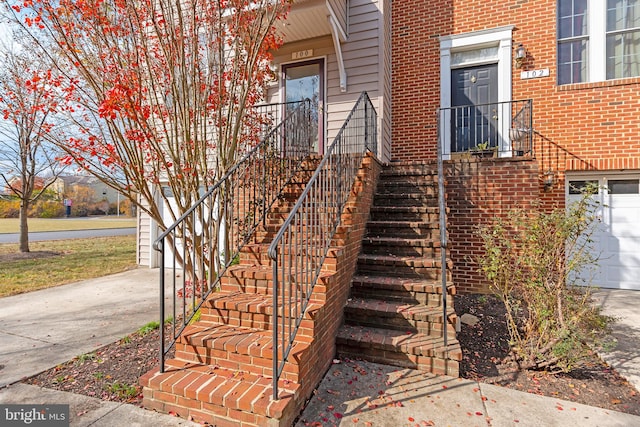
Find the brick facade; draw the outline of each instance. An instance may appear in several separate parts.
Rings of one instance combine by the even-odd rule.
[[[513,161],[513,166],[490,161],[487,165],[455,163],[450,166],[450,171],[464,172],[463,176],[449,182],[448,197],[455,197],[463,192],[480,198],[471,200],[450,200],[453,230],[450,236],[454,248],[457,284],[464,291],[477,289],[479,285],[471,273],[472,267],[467,262],[474,250],[465,251],[465,240],[455,241],[457,234],[475,223],[474,215],[484,215],[507,199],[517,204],[536,196],[549,206],[563,206],[565,198],[565,172],[570,171],[615,171],[640,169],[640,130],[637,119],[640,115],[640,78],[629,78],[589,83],[558,85],[556,69],[556,1],[445,0],[409,0],[393,3],[392,14],[393,74],[392,97],[393,103],[392,160],[432,160],[436,158],[437,110],[440,105],[440,37],[511,26],[513,48],[522,43],[528,53],[522,69],[510,61],[512,100],[533,99],[534,162]],[[549,69],[550,77],[521,79],[521,71]],[[493,197],[483,198],[480,187],[472,186],[483,181],[494,191]],[[527,175],[527,190],[510,188],[508,182],[522,182],[521,174]],[[545,191],[542,181],[545,173],[553,173],[553,185]],[[512,175],[507,181],[502,181],[504,173]],[[473,205],[477,211],[471,213],[466,210]],[[469,224],[457,221],[468,217]],[[467,175],[472,172],[478,174],[473,177]]]
[[[439,83],[440,67],[439,37],[513,25],[513,45],[523,44],[527,52],[527,58],[522,70],[512,65],[512,99],[533,99],[534,144],[541,171],[553,170],[556,174],[556,184],[552,192],[544,197],[561,205],[564,199],[564,185],[563,174],[565,170],[627,169],[639,167],[636,160],[640,155],[640,138],[637,119],[640,115],[640,78],[632,78],[558,86],[556,82],[556,1],[487,1],[467,0],[429,1],[410,0],[393,3],[392,15],[393,25],[393,142],[392,159],[397,160],[435,159],[436,111],[440,103]],[[520,71],[546,69],[550,70],[550,77],[521,80]]]
[[[515,208],[527,208],[539,195],[538,174],[538,166],[535,160],[528,159],[512,160],[497,159],[488,161],[462,160],[447,162],[445,172],[447,184],[446,189],[447,205],[449,209],[448,224],[449,257],[454,261],[453,282],[460,293],[488,293],[488,284],[478,269],[475,259],[482,254],[482,242],[478,234],[479,227],[487,225],[497,217],[505,217],[508,211]]]

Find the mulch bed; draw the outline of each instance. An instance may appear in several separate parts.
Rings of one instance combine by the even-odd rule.
[[[513,365],[501,363],[508,354],[508,333],[504,315],[504,306],[496,299],[490,296],[466,295],[456,296],[455,307],[459,316],[468,312],[480,320],[475,326],[463,325],[458,337],[463,351],[463,359],[460,370],[462,377],[528,392],[636,415],[640,415],[640,397],[638,391],[606,364],[594,353],[587,363],[569,374],[552,375],[544,372],[523,371],[513,371]],[[141,388],[138,384],[139,376],[158,365],[158,329],[144,335],[135,333],[120,341],[106,346],[89,355],[84,355],[27,380],[30,384],[82,394],[106,400],[118,401],[141,405]]]
[[[640,415],[640,395],[637,390],[593,352],[584,365],[578,367],[568,374],[551,374],[541,371],[519,371],[511,362],[502,362],[509,359],[509,335],[506,322],[504,305],[496,297],[481,295],[457,295],[454,301],[455,309],[459,317],[468,312],[480,320],[473,326],[463,324],[458,336],[463,352],[463,360],[461,364],[460,371],[462,377],[527,392],[571,401],[583,404],[636,415]]]

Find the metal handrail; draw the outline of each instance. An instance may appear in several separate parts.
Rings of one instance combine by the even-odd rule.
[[[484,155],[495,153],[497,157],[533,155],[533,146],[532,99],[499,102],[445,107],[439,109],[439,143],[444,147],[443,154],[458,153],[466,153]]]
[[[367,94],[363,91],[332,143],[328,148],[309,182],[269,247],[268,254],[273,262],[273,399],[278,400],[278,381],[294,343],[296,335],[310,301],[313,289],[321,274],[322,268],[341,218],[342,210],[349,196],[364,154],[367,150],[376,153],[377,141],[377,115]]]
[[[263,119],[261,126],[267,126],[285,112],[284,120],[264,132],[265,136],[256,146],[252,148],[214,185],[190,208],[157,238],[152,247],[160,253],[160,324],[171,322],[171,336],[167,343],[163,327],[160,328],[160,372],[164,372],[166,356],[184,329],[191,321],[207,297],[217,286],[226,269],[235,262],[242,247],[248,243],[259,225],[265,221],[267,211],[280,197],[282,192],[310,155],[311,145],[311,102],[307,100],[294,105],[284,103],[278,107],[269,104],[266,110],[260,111],[261,106],[251,109],[251,114]],[[165,295],[165,287],[169,281],[171,286],[171,297]],[[165,304],[170,304],[171,317],[167,320]],[[172,251],[170,265],[166,261],[168,251]]]

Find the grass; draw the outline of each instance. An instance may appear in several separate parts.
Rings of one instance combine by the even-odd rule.
[[[146,335],[154,330],[159,329],[159,322],[151,321],[153,322],[150,322],[138,329],[137,333],[141,336],[142,336]]]
[[[0,244],[0,297],[32,291],[121,272],[136,267],[135,253],[136,249],[136,235],[82,239],[75,239],[52,241],[30,242],[31,255],[39,251],[48,252],[47,256],[23,259],[14,259],[15,254],[19,254],[17,244]]]
[[[126,217],[107,216],[105,217],[68,218],[28,218],[28,226],[30,232],[52,231],[65,231],[91,229],[120,228],[136,227],[136,222],[134,218]],[[0,218],[0,234],[9,233],[19,233],[19,219],[15,218]]]

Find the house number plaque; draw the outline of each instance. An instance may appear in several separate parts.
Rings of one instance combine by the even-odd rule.
[[[521,79],[531,79],[536,78],[547,77],[551,74],[548,68],[544,69],[535,70],[527,71],[522,71],[521,74]]]
[[[297,51],[292,53],[292,59],[295,60],[303,59],[308,58],[313,56],[313,49],[306,49],[308,50]]]

